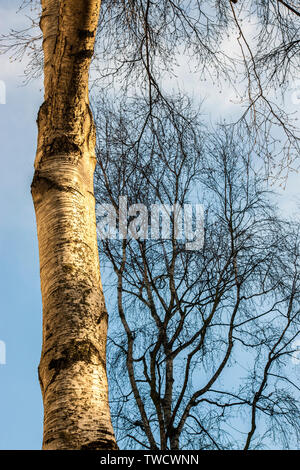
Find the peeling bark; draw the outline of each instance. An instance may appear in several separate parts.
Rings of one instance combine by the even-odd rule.
[[[43,311],[43,344],[39,372],[44,405],[44,430],[43,449],[117,449],[110,417],[106,371],[106,348],[107,316],[100,276],[96,229],[93,177],[95,166],[95,129],[88,96],[88,78],[99,14],[100,0],[42,0],[42,14],[40,24],[43,33],[45,97],[38,115],[38,145],[35,163],[35,172],[32,184],[32,193],[36,215],[40,260],[40,270]]]

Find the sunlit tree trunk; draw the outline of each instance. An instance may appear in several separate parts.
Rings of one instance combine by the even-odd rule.
[[[39,373],[44,405],[44,449],[116,449],[116,444],[110,418],[105,360],[107,316],[101,284],[96,234],[95,205],[93,186],[93,177],[95,165],[95,130],[88,97],[88,78],[99,14],[100,0],[42,0],[42,13],[40,25],[43,33],[45,98],[38,115],[38,145],[32,191],[36,214],[40,259],[40,269],[43,310],[43,344]]]

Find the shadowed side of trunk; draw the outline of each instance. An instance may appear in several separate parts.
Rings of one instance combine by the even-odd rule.
[[[39,373],[44,405],[44,449],[117,449],[110,418],[106,370],[106,346],[107,316],[101,284],[96,234],[95,203],[93,189],[93,177],[95,166],[95,130],[88,99],[88,77],[99,14],[100,0],[42,0],[43,11],[40,24],[43,34],[45,86],[45,100],[38,114],[38,145],[32,191],[36,214],[40,259],[40,269],[43,310],[43,344]]]

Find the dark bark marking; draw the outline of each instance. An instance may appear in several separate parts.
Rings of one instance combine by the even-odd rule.
[[[74,57],[80,62],[81,62],[87,59],[91,59],[93,57],[94,51],[93,49],[87,49],[79,51],[75,53],[74,52]]]
[[[31,189],[32,195],[36,190],[38,195],[39,194],[42,196],[47,192],[52,189],[63,192],[74,192],[82,194],[75,188],[70,186],[64,185],[59,184],[49,178],[48,178],[44,176],[40,176],[38,171],[36,171],[31,185]]]
[[[82,361],[88,364],[92,363],[95,356],[101,361],[100,352],[90,341],[86,340],[84,341],[73,341],[69,344],[67,348],[62,351],[62,355],[57,359],[52,359],[49,364],[48,369],[50,370],[54,369],[58,373],[62,370],[66,369],[72,366],[75,362]]]
[[[66,154],[70,154],[79,153],[81,152],[80,146],[75,143],[74,143],[73,139],[66,135],[62,135],[54,138],[52,142],[46,146],[45,150],[44,155],[48,157],[52,155]]]
[[[84,29],[79,29],[78,32],[78,37],[82,40],[89,38],[93,38],[95,35],[95,30],[92,31]]]
[[[54,383],[60,372],[69,368],[75,363],[81,361],[89,364],[93,363],[93,360],[96,356],[97,362],[102,364],[103,368],[106,369],[106,365],[98,349],[94,345],[94,344],[87,340],[83,341],[75,341],[70,342],[67,348],[62,351],[61,356],[57,359],[52,359],[49,364],[48,367],[49,370],[54,370],[54,373],[52,377],[45,390],[45,393],[49,386]]]
[[[93,441],[87,444],[81,445],[80,450],[88,451],[97,450],[118,450],[118,447],[115,442],[113,434],[106,432],[105,434],[107,437]]]
[[[99,324],[100,324],[103,319],[105,319],[106,323],[108,322],[108,314],[106,310],[104,310],[100,315],[96,323]]]

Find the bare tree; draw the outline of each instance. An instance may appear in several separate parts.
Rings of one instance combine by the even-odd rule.
[[[241,115],[236,123],[243,134],[247,133],[256,147],[256,153],[262,156],[268,176],[273,178],[286,177],[289,170],[297,168],[299,151],[299,129],[296,117],[289,112],[280,99],[285,97],[288,89],[298,79],[300,42],[299,37],[299,7],[295,1],[269,0],[241,0],[237,2],[225,0],[102,0],[95,50],[92,66],[92,81],[102,89],[110,85],[121,87],[124,93],[132,93],[132,89],[143,90],[152,103],[159,96],[168,100],[164,79],[176,74],[176,63],[181,54],[190,58],[192,70],[199,73],[200,93],[205,92],[206,85],[205,81],[216,84],[225,79],[234,87],[239,105],[243,107]],[[28,55],[30,59],[26,71],[27,80],[42,72],[41,49],[41,36],[38,30],[40,12],[36,10],[39,0],[23,0],[22,7],[31,6],[31,26],[21,31],[12,30],[8,36],[2,36],[1,49],[16,58]],[[229,41],[232,45],[232,52],[226,47]]]
[[[43,34],[44,80],[44,101],[38,113],[38,143],[33,181],[31,186],[36,215],[40,260],[40,270],[43,311],[43,344],[39,370],[39,376],[44,405],[44,449],[116,449],[116,444],[110,418],[106,372],[106,345],[107,317],[100,276],[95,220],[95,202],[93,192],[93,177],[95,166],[95,128],[89,104],[88,82],[90,62],[93,54],[100,4],[100,0],[81,0],[62,2],[55,0],[42,0],[42,11],[39,23]]]
[[[106,265],[105,285],[110,302],[111,324],[108,353],[112,417],[119,444],[126,448],[173,449],[243,449],[271,447],[296,447],[299,436],[299,383],[292,371],[292,359],[299,334],[300,295],[299,262],[299,224],[280,220],[269,193],[250,162],[254,161],[251,142],[237,140],[233,129],[220,127],[211,136],[203,126],[187,100],[180,98],[175,106],[181,112],[175,116],[162,101],[153,104],[152,116],[140,139],[140,126],[144,126],[143,114],[148,105],[142,99],[124,103],[118,108],[104,102],[98,103],[96,115],[102,118],[98,128],[96,194],[97,204],[109,203],[118,210],[119,197],[127,195],[128,205],[139,204],[170,204],[203,203],[205,208],[205,233],[203,249],[186,250],[186,240],[177,240],[173,212],[170,240],[147,238],[142,230],[137,240],[130,236],[122,240],[100,239],[102,265]]]
[[[233,2],[229,0],[208,1],[200,0],[137,0],[103,0],[96,49],[96,59],[93,65],[97,84],[111,83],[115,86],[119,83],[125,93],[129,93],[133,86],[137,89],[143,89],[150,103],[146,119],[151,112],[151,104],[159,96],[168,102],[165,79],[177,73],[176,66],[178,58],[183,55],[190,59],[191,70],[199,73],[199,88],[196,93],[205,93],[207,83],[214,84],[217,92],[217,83],[229,82],[235,91],[237,104],[243,109],[235,123],[237,128],[253,142],[255,152],[263,158],[267,178],[285,180],[289,171],[298,167],[299,145],[299,128],[296,115],[291,114],[280,100],[299,77],[300,57],[299,23],[300,11],[295,2],[244,0]],[[226,47],[229,40],[232,45],[232,52]]]

